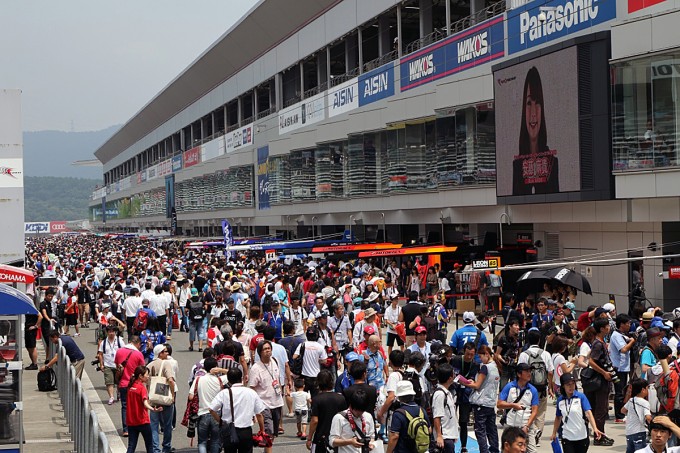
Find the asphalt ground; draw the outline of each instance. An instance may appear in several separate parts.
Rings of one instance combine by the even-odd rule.
[[[24,399],[24,426],[27,441],[24,449],[25,453],[37,453],[71,451],[73,444],[68,443],[68,428],[62,417],[57,392],[39,393],[37,389],[34,371],[23,371]],[[86,364],[82,382],[92,406],[97,414],[101,428],[106,434],[109,441],[112,453],[124,453],[127,447],[127,439],[121,436],[121,414],[119,401],[110,406],[102,374],[89,364],[96,357],[95,328],[96,324],[90,324],[90,328],[81,328],[81,336],[74,338],[86,357]],[[188,437],[186,428],[180,424],[186,405],[186,401],[189,388],[188,381],[192,365],[202,358],[201,353],[197,351],[197,342],[194,351],[188,351],[188,333],[174,331],[172,337],[173,356],[179,363],[179,390],[177,398],[177,423],[173,435],[172,444],[178,453],[197,452],[196,438],[192,443]],[[284,434],[276,438],[273,451],[277,453],[300,453],[306,451],[305,443],[297,438],[295,419],[284,417]],[[611,414],[610,420],[606,425],[606,434],[616,441],[612,447],[591,446],[589,451],[600,452],[625,452],[625,424],[615,425]],[[546,423],[538,452],[551,452],[549,436],[552,432],[555,410],[555,406],[549,402],[546,417]],[[469,427],[468,453],[475,453],[479,451],[472,427]],[[145,452],[141,437],[136,452]],[[455,324],[449,324],[449,336],[455,331]],[[40,349],[40,360],[43,360],[44,352]],[[28,359],[24,358],[25,365],[29,365]],[[460,452],[460,442],[455,451]]]

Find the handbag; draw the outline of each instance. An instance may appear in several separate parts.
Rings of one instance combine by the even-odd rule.
[[[174,400],[169,379],[163,376],[163,368],[166,363],[165,359],[160,366],[159,375],[152,376],[150,380],[149,397],[149,401],[152,405],[169,406],[173,404]]]
[[[582,387],[584,392],[588,393],[596,391],[604,386],[604,378],[595,370],[591,367],[587,367],[589,368],[582,369],[580,374]]]
[[[190,400],[187,397],[187,405],[181,423],[185,427],[189,425],[189,421],[191,417],[197,414],[199,406],[199,401],[198,392],[196,391],[194,398]],[[199,375],[196,379],[196,389],[198,389],[198,383],[200,379]],[[190,437],[196,437],[194,436],[187,436]]]
[[[230,405],[232,421],[230,423],[224,424],[221,415],[220,418],[220,435],[222,442],[223,446],[231,445],[235,445],[239,443],[239,439],[234,422],[234,415],[233,396],[231,387],[228,387],[228,390],[230,398]]]

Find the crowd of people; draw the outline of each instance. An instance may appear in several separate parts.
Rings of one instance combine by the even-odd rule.
[[[223,252],[186,250],[172,243],[83,235],[33,239],[27,244],[27,264],[38,276],[55,278],[58,284],[48,288],[28,287],[38,304],[39,315],[26,317],[25,343],[32,363],[26,369],[37,369],[36,335],[39,328],[47,344],[61,342],[80,376],[85,358],[73,339],[90,323],[99,324],[97,365],[102,371],[110,405],[121,402],[122,435],[128,438],[128,452],[134,452],[141,434],[148,452],[171,452],[173,429],[178,418],[196,438],[199,452],[250,452],[256,447],[270,453],[286,417],[295,418],[298,439],[315,453],[452,452],[460,440],[460,453],[467,453],[470,423],[481,453],[536,452],[543,441],[559,442],[565,453],[586,452],[591,444],[611,447],[615,441],[606,434],[606,422],[625,423],[627,451],[675,452],[680,410],[678,347],[680,320],[657,307],[631,315],[617,312],[612,302],[576,312],[576,290],[546,283],[544,291],[520,302],[510,293],[502,294],[501,332],[491,332],[484,316],[467,311],[461,315],[464,326],[448,334],[456,307],[450,284],[462,265],[448,271],[416,261],[383,265],[370,261],[306,260],[267,262],[263,257],[244,255],[228,259]],[[198,352],[195,363],[180,363],[172,357],[175,331],[188,332],[186,350]],[[543,434],[548,404],[557,405],[552,435]],[[179,369],[191,369],[189,382],[181,382]],[[176,397],[183,386],[188,393],[186,405]],[[40,369],[55,366],[57,355]]]

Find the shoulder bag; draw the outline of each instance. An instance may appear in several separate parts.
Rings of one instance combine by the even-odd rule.
[[[220,435],[222,442],[223,446],[235,445],[239,443],[239,439],[234,422],[234,414],[233,395],[231,387],[228,387],[230,402],[231,415],[232,421],[229,423],[224,423],[221,415],[223,411],[220,411]]]
[[[159,374],[152,376],[150,380],[149,397],[149,401],[152,405],[169,406],[173,404],[174,400],[169,379],[163,375],[163,369],[167,361],[163,360],[160,367]]]

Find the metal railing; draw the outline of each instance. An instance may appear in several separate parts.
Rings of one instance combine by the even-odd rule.
[[[57,388],[64,410],[65,417],[68,422],[71,439],[74,444],[75,451],[79,453],[110,453],[109,445],[104,432],[100,431],[99,424],[96,413],[92,409],[82,387],[81,381],[77,378],[75,369],[60,342],[58,348],[58,360],[56,366]]]
[[[470,16],[465,17],[455,22],[451,23],[451,34],[454,34],[469,28],[476,24],[501,14],[506,10],[506,0],[501,0],[492,4],[486,8],[481,10]]]
[[[408,44],[405,48],[404,54],[407,55],[440,40],[446,38],[446,29],[435,29],[433,32],[427,35]]]
[[[381,66],[389,62],[396,60],[398,56],[397,49],[387,53],[379,57],[368,62],[364,63],[364,72],[368,72]]]

